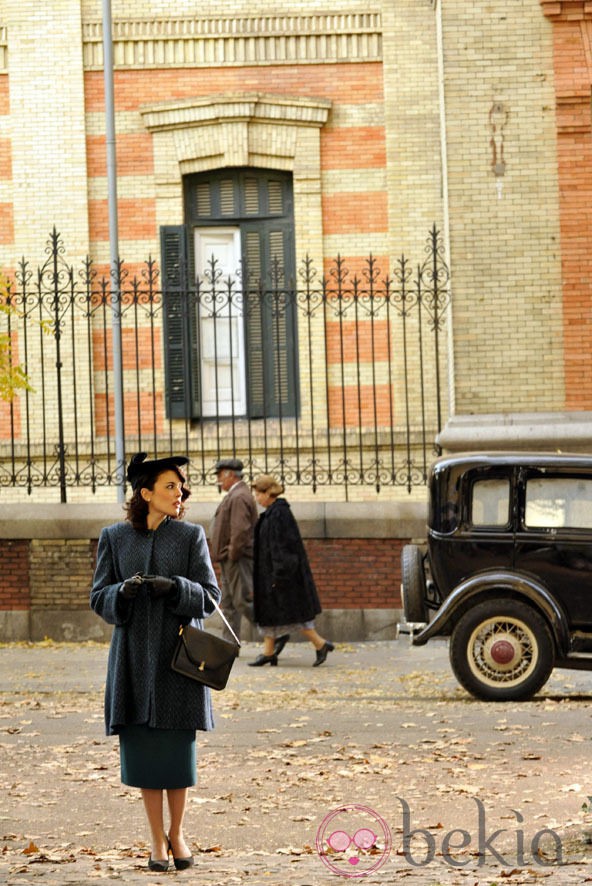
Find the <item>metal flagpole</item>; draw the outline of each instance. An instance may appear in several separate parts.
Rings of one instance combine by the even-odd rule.
[[[118,233],[117,188],[117,176],[114,105],[112,23],[111,8],[111,0],[103,0],[103,43],[107,165],[111,290],[113,370],[115,424],[116,469],[122,473],[117,487],[118,501],[123,502],[125,498],[125,433],[124,429],[121,310]]]

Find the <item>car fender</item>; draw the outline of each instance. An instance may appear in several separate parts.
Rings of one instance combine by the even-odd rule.
[[[433,637],[443,633],[456,613],[470,600],[490,590],[502,591],[506,590],[518,597],[526,598],[546,617],[554,636],[560,657],[569,651],[569,630],[565,614],[547,588],[531,576],[526,574],[499,570],[490,570],[470,577],[461,582],[444,601],[433,620],[418,634],[413,637],[413,645],[419,646],[424,644]]]

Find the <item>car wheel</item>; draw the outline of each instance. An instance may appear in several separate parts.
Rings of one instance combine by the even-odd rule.
[[[554,643],[549,627],[541,614],[526,603],[514,599],[482,601],[464,614],[454,628],[449,647],[451,666],[457,679],[470,693],[478,698],[490,700],[522,700],[530,698],[545,684],[554,666]]]
[[[426,586],[422,550],[416,545],[405,545],[402,550],[401,556],[402,598],[406,621],[413,623],[423,623],[428,621],[427,609],[425,600],[426,594]]]

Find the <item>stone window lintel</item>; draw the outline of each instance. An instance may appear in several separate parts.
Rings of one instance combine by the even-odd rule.
[[[146,128],[152,132],[208,125],[226,120],[259,120],[272,121],[276,124],[319,127],[323,126],[327,121],[331,107],[331,101],[327,99],[269,95],[258,93],[226,93],[207,96],[202,98],[167,102],[155,105],[146,105],[140,109]]]

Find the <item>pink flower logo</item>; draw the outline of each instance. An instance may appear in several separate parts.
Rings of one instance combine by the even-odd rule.
[[[392,838],[390,830],[384,819],[369,807],[356,804],[350,804],[338,808],[327,815],[318,829],[316,837],[316,848],[322,862],[333,872],[342,876],[352,878],[361,878],[375,872],[386,862],[392,847]]]

